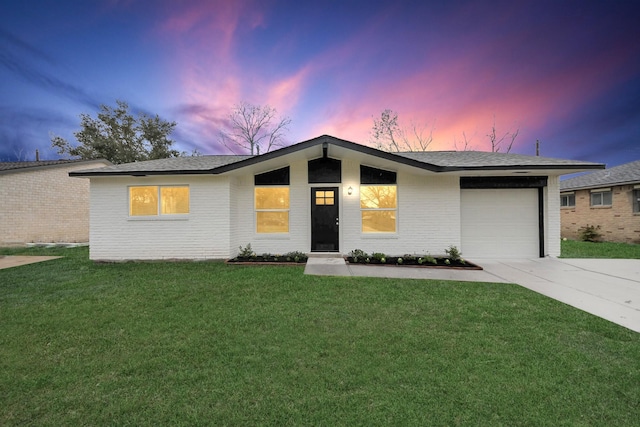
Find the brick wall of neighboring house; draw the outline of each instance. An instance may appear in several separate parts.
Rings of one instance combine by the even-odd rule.
[[[0,246],[20,245],[33,242],[38,243],[49,242],[89,242],[89,180],[84,178],[72,178],[67,175],[72,171],[101,167],[102,163],[83,163],[63,165],[38,169],[32,169],[0,175]]]
[[[634,185],[610,186],[612,193],[612,205],[605,207],[590,207],[590,189],[575,191],[575,207],[561,207],[561,233],[563,238],[574,239],[579,239],[579,228],[588,225],[601,226],[600,232],[604,241],[635,243],[640,243],[640,214],[633,212],[633,195]]]

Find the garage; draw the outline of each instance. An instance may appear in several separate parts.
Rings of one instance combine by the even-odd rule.
[[[538,188],[462,188],[461,193],[461,250],[464,258],[536,258],[540,256],[540,234]]]

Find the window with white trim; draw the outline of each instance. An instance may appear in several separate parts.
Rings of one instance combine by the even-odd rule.
[[[561,207],[575,207],[575,193],[565,193],[560,195],[560,201]]]
[[[290,197],[289,193],[290,175],[290,169],[289,166],[256,175],[254,177],[254,204],[256,223],[256,233],[289,233],[289,221]]]
[[[632,194],[633,200],[633,212],[636,213],[640,213],[640,189],[634,189]]]
[[[136,216],[182,215],[189,214],[190,208],[190,192],[188,186],[129,186],[129,216]]]
[[[604,190],[602,191],[592,191],[590,201],[592,207],[605,206],[612,206],[612,194],[611,190]]]
[[[360,185],[361,231],[364,233],[397,233],[397,173],[392,171],[361,165],[360,168]]]
[[[362,185],[360,188],[360,202],[362,225],[362,233],[395,233],[397,229],[396,221],[397,217],[397,185]]]
[[[255,187],[256,233],[289,233],[289,187]]]

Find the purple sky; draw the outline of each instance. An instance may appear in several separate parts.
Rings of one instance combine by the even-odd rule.
[[[292,143],[327,134],[367,145],[374,117],[387,107],[396,111],[403,123],[415,122],[434,129],[432,150],[451,150],[464,132],[475,150],[490,150],[488,135],[495,117],[498,133],[520,129],[513,152],[533,155],[536,138],[541,141],[541,155],[602,162],[612,166],[640,159],[640,3],[636,1],[509,1],[320,2],[290,1],[56,0],[35,2],[10,0],[0,5],[0,160],[33,160],[37,148],[43,158],[59,158],[50,145],[50,133],[72,140],[83,112],[95,116],[100,104],[114,105],[117,98],[128,102],[134,111],[154,114],[179,123],[173,136],[180,151],[198,150],[204,154],[229,153],[219,142],[219,131],[233,105],[241,101],[272,106],[292,120],[287,142]]]

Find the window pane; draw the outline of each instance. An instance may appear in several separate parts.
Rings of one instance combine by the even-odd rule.
[[[324,200],[326,199],[322,198],[316,197],[316,205],[324,205]]]
[[[396,232],[396,211],[362,211],[362,232]]]
[[[161,214],[189,214],[189,187],[161,187]]]
[[[255,189],[255,209],[289,209],[289,187],[259,187]]]
[[[609,191],[607,192],[600,193],[602,194],[602,204],[605,205],[612,205],[612,193]]]
[[[591,193],[591,204],[592,206],[596,206],[601,205],[601,193]]]
[[[256,212],[257,220],[257,233],[284,233],[288,232],[289,216],[288,212]]]
[[[633,203],[634,201],[633,208],[633,212],[637,213],[640,212],[640,190],[634,190],[633,193]]]
[[[334,198],[326,198],[325,200],[325,204],[328,205],[334,205]]]
[[[372,209],[379,208],[396,208],[397,205],[396,200],[396,186],[360,186],[360,204],[361,208],[368,208]]]
[[[158,215],[158,186],[142,186],[140,187],[130,187],[130,216],[139,216]]]

